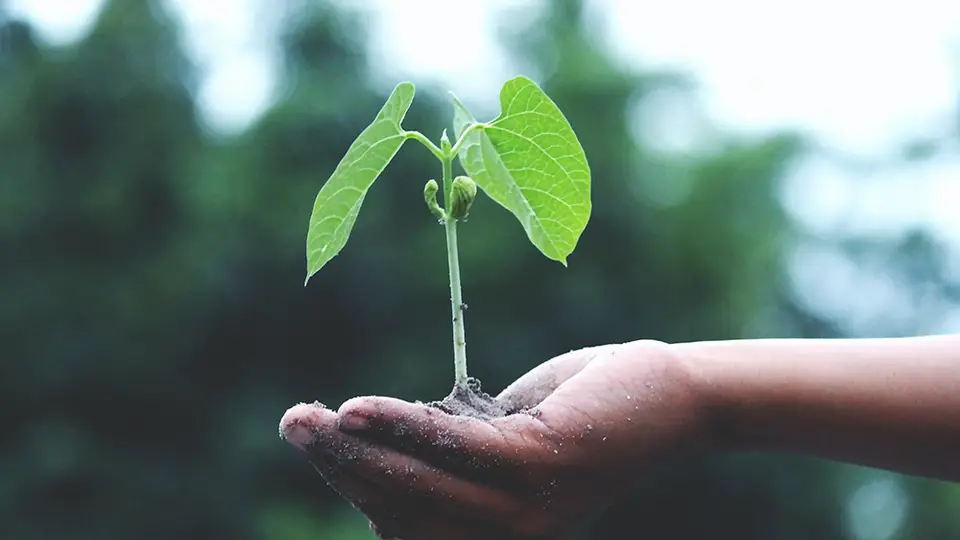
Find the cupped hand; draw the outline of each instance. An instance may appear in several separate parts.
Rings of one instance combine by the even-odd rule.
[[[559,538],[626,493],[641,479],[643,470],[664,454],[689,447],[697,441],[697,409],[689,375],[667,344],[648,341],[583,349],[562,355],[537,366],[495,397],[512,414],[488,421],[447,414],[435,408],[386,397],[360,397],[345,402],[336,412],[317,404],[300,404],[288,410],[281,421],[281,436],[308,455],[311,463],[334,489],[368,517],[380,537],[407,540],[461,539],[466,540],[496,539],[509,540]]]

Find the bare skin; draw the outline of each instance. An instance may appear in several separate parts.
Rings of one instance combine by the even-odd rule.
[[[880,340],[751,340],[678,344],[644,341],[586,349],[559,356],[530,371],[496,397],[510,409],[533,409],[487,422],[449,415],[425,406],[385,397],[353,398],[334,412],[317,404],[294,406],[281,419],[281,433],[290,443],[304,451],[327,482],[368,517],[380,537],[419,540],[455,538],[520,540],[558,538],[633,489],[648,467],[677,452],[768,451],[799,453],[960,482],[960,335]]]

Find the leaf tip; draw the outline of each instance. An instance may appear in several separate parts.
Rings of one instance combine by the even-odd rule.
[[[449,91],[448,93],[455,107],[461,109],[465,111],[467,110],[466,106],[463,103],[453,91]]]
[[[313,276],[318,272],[319,268],[315,268],[312,266],[308,265],[307,272],[303,284],[304,287],[306,287]]]

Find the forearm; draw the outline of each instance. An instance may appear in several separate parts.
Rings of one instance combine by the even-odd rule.
[[[840,340],[751,340],[678,344],[673,346],[690,370],[707,406],[713,438],[725,447],[736,450],[778,451],[804,454],[947,480],[960,481],[960,336],[933,336],[913,338]]]

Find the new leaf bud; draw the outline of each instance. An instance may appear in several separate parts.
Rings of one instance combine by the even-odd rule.
[[[431,179],[424,185],[424,200],[431,212],[440,219],[443,220],[445,216],[443,209],[440,207],[437,199],[438,185],[435,180]]]
[[[477,185],[471,178],[464,176],[458,176],[453,180],[452,187],[451,200],[449,205],[450,211],[450,215],[453,219],[462,220],[466,218],[477,194]]]

